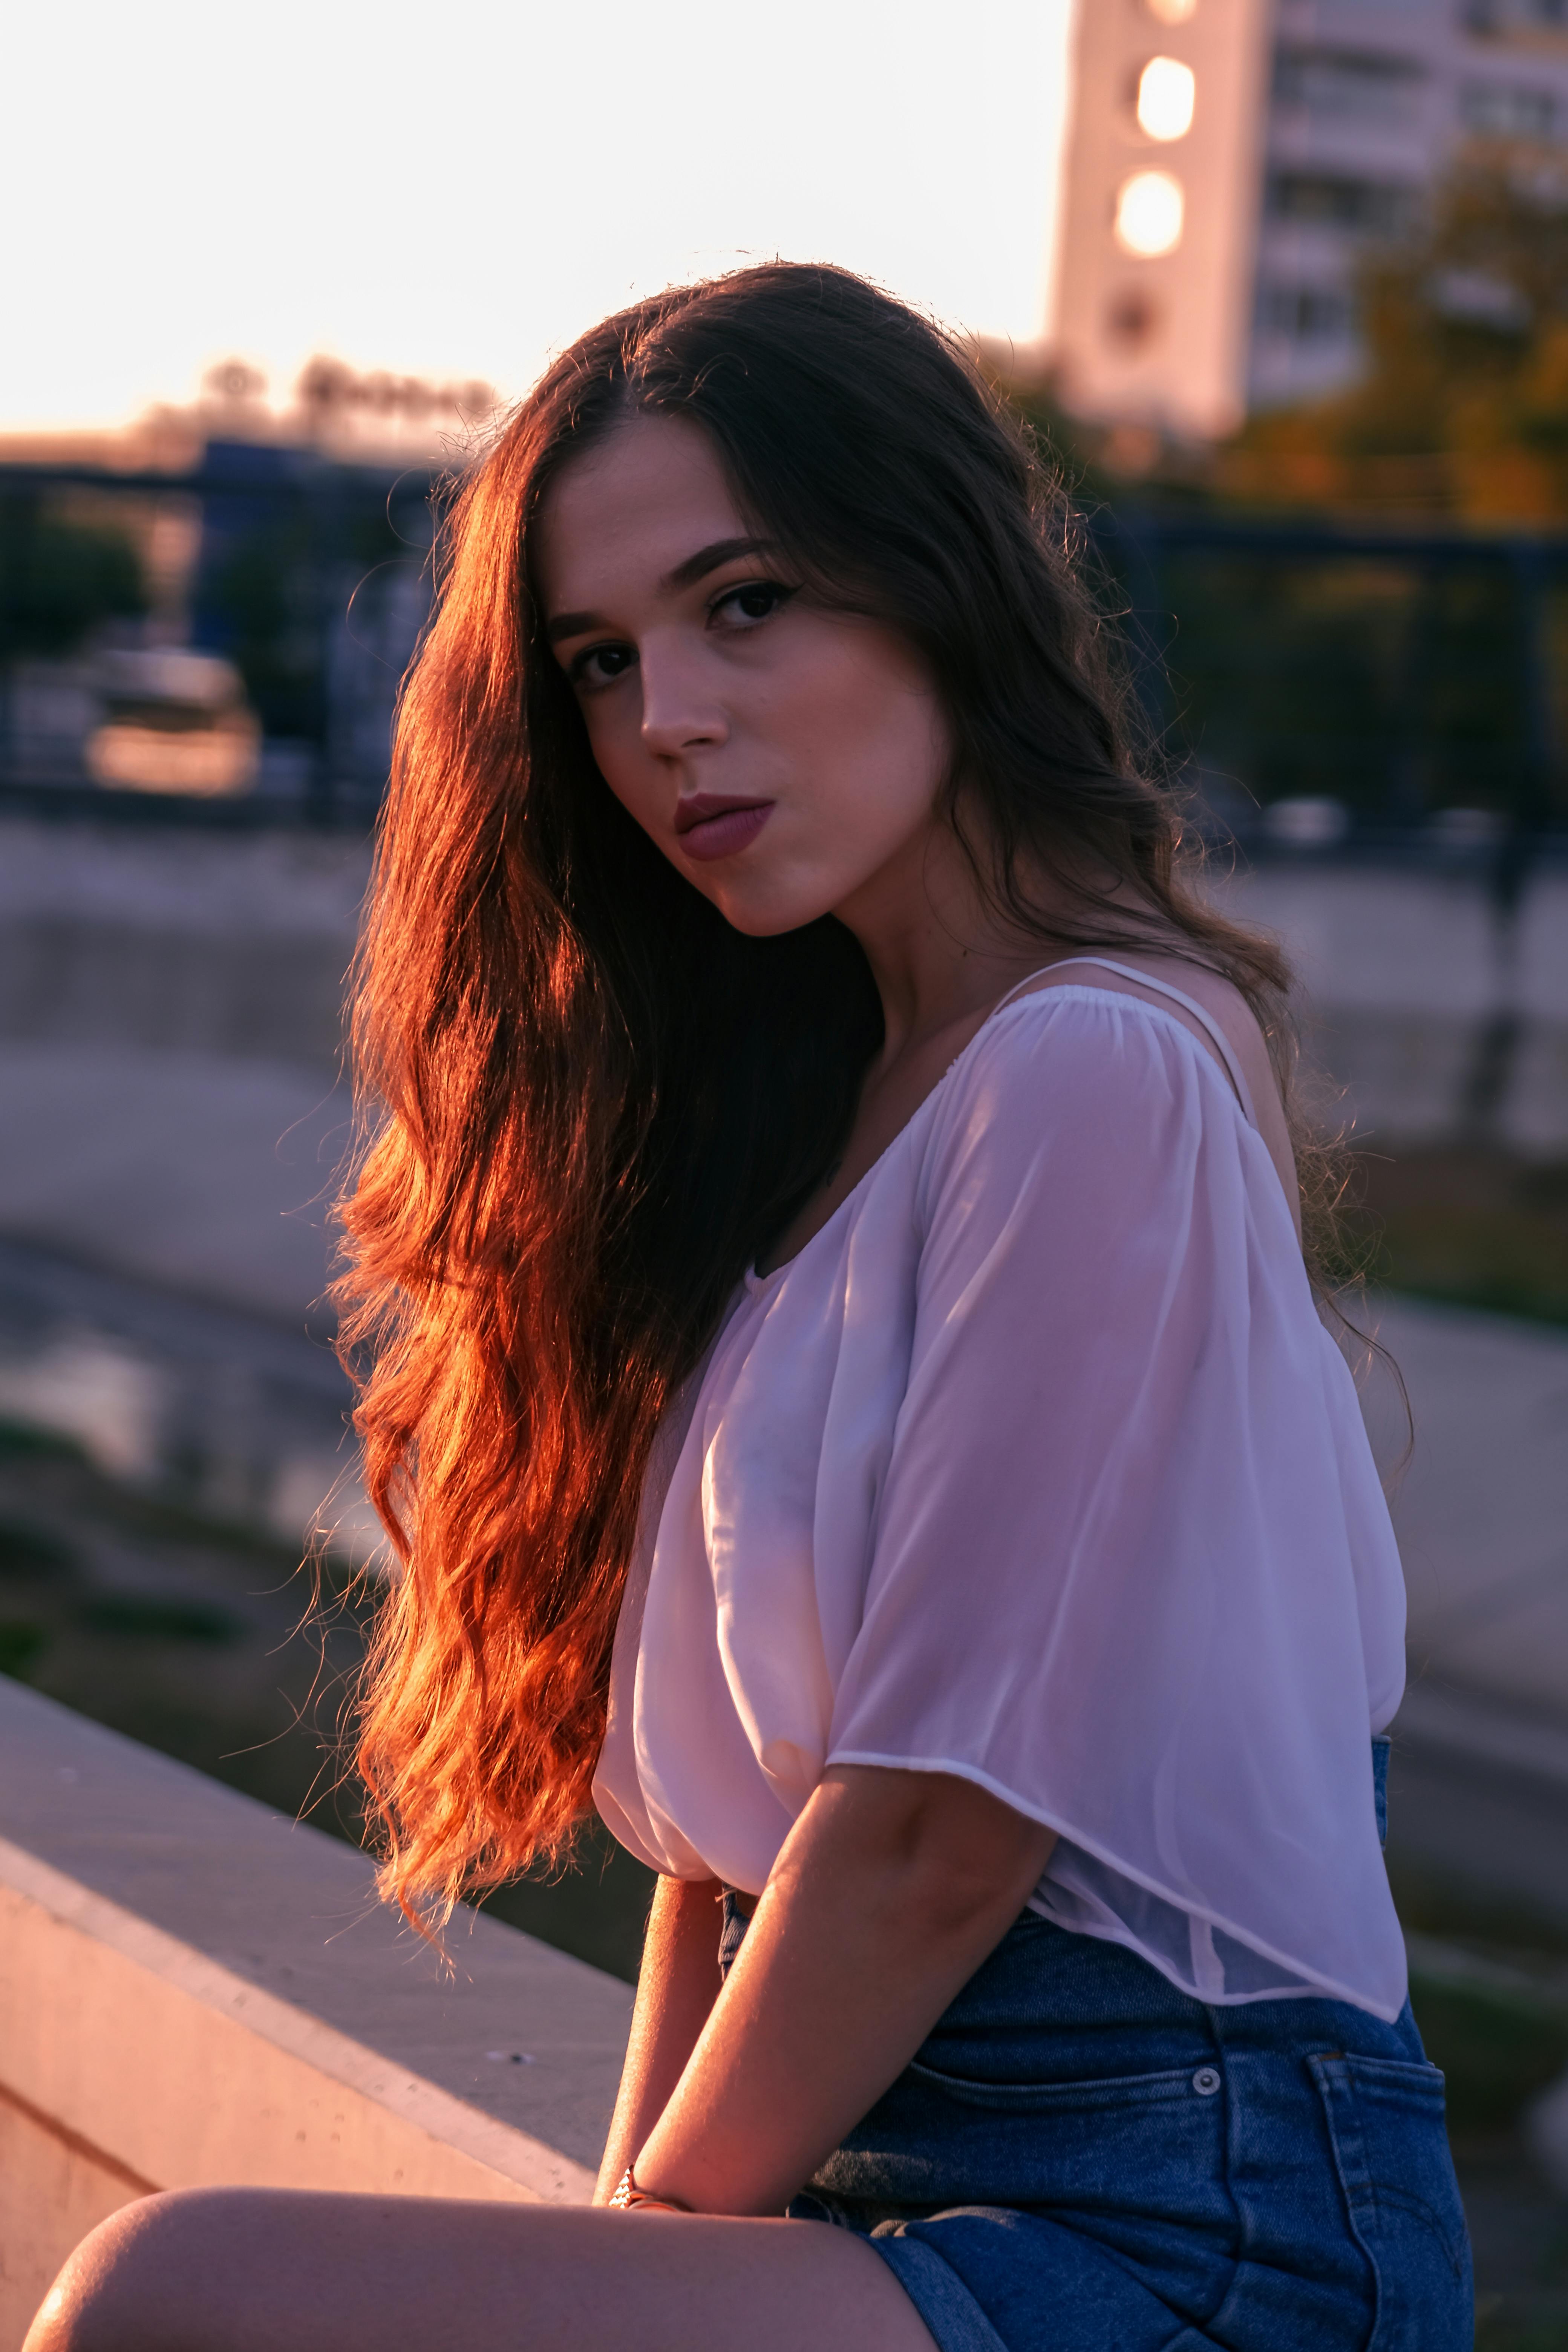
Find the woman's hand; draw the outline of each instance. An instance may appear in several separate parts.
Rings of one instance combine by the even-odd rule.
[[[775,2215],[900,2072],[945,2008],[1011,1926],[1047,1863],[1056,1835],[973,1784],[948,1774],[843,1766],[827,1772],[785,1843],[727,1983],[708,2016],[677,2086],[643,2144],[629,2144],[639,2188],[700,2212]]]

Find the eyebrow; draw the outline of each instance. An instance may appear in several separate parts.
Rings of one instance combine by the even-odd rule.
[[[752,536],[739,536],[712,541],[672,569],[658,584],[660,595],[672,594],[690,586],[727,562],[746,555],[772,551],[777,543],[768,539]],[[605,626],[602,617],[590,611],[563,613],[551,618],[546,625],[545,636],[551,644]]]

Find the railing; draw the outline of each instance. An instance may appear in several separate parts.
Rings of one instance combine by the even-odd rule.
[[[395,691],[427,615],[433,516],[450,478],[436,468],[350,467],[296,447],[214,442],[184,474],[0,466],[0,806],[143,824],[367,825],[382,793]],[[1537,856],[1568,843],[1568,537],[1272,521],[1127,501],[1091,519],[1114,598],[1125,603],[1148,711],[1168,755],[1195,777],[1219,818],[1263,856],[1273,853],[1254,803],[1322,794],[1345,803],[1351,828],[1343,850],[1492,864],[1503,896]],[[211,799],[95,788],[68,751],[45,759],[5,716],[4,675],[46,626],[52,586],[39,533],[78,509],[94,518],[119,516],[141,546],[162,628],[237,662],[287,782],[279,789]],[[1490,813],[1498,836],[1489,843],[1426,830],[1431,811],[1458,806]],[[158,587],[152,548],[157,518],[184,520],[184,572]]]
[[[1096,518],[1096,541],[1125,596],[1144,698],[1172,755],[1222,781],[1230,776],[1265,803],[1293,793],[1329,793],[1343,801],[1366,845],[1408,845],[1433,808],[1473,805],[1494,813],[1515,849],[1568,834],[1568,535],[1406,530],[1314,522],[1269,522],[1122,508]]]

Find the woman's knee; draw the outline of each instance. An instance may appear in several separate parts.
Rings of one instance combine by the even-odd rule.
[[[33,2322],[22,2352],[209,2352],[200,2335],[199,2298],[187,2291],[200,2249],[209,2243],[214,2205],[235,2192],[187,2190],[158,2192],[122,2207],[87,2236],[70,2255]]]

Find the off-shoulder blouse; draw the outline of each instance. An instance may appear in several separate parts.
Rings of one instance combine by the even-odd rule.
[[[658,1433],[619,1623],[595,1803],[616,1838],[659,1872],[762,1890],[789,1829],[830,1764],[941,1771],[970,1780],[1059,1835],[1030,1906],[1062,1927],[1121,1943],[1206,2003],[1324,1993],[1393,2019],[1405,1998],[1405,1959],[1376,1834],[1369,1743],[1403,1693],[1404,1589],[1396,1547],[1346,1363],[1317,1314],[1278,1171],[1222,1068],[1173,1013],[1107,987],[1071,983],[1022,996],[991,1015],[894,1142],[794,1259],[740,1287],[714,1343]]]

